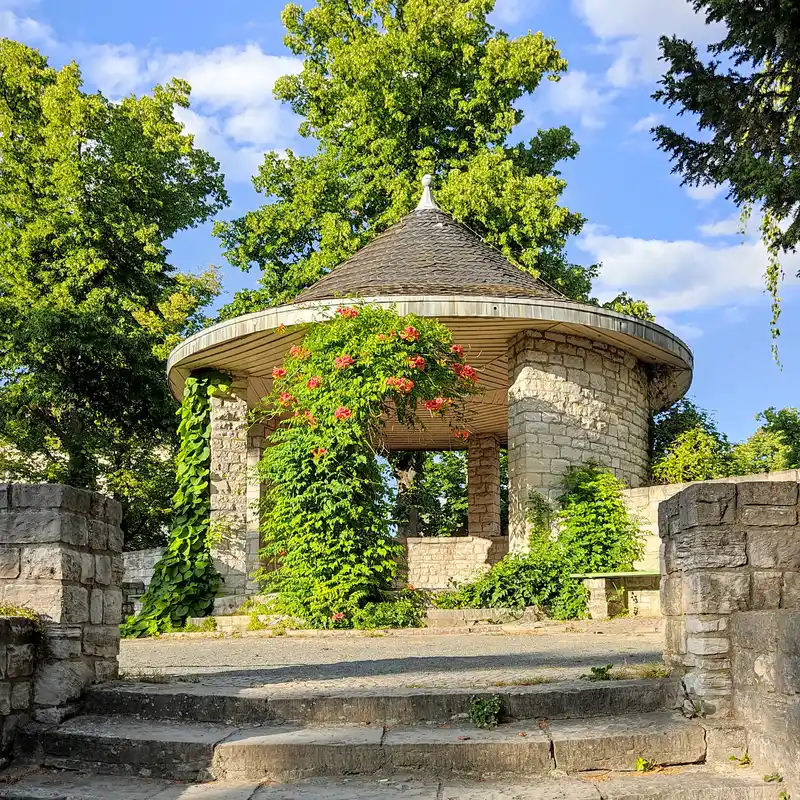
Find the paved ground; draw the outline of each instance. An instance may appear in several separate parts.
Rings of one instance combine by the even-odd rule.
[[[581,627],[579,632],[543,629],[524,634],[427,634],[415,636],[385,636],[367,635],[259,638],[255,637],[214,639],[190,638],[122,641],[120,668],[126,676],[180,676],[207,684],[268,687],[276,693],[321,690],[439,687],[444,688],[510,685],[544,679],[570,679],[588,672],[590,667],[613,663],[617,667],[661,661],[662,637],[653,621],[621,620]]]

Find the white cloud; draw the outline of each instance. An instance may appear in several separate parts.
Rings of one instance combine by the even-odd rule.
[[[706,26],[704,16],[696,14],[688,0],[572,0],[573,9],[601,42],[601,48],[612,55],[613,60],[606,77],[612,86],[624,87],[637,83],[652,81],[662,73],[663,65],[659,64],[658,40],[660,36],[676,34],[690,39],[700,44],[706,44],[718,37],[720,27]]]
[[[661,118],[655,113],[651,113],[641,118],[630,128],[633,133],[649,132],[651,128],[658,124]]]
[[[141,50],[129,45],[105,45],[86,47],[83,59],[85,75],[108,95],[118,97],[133,92],[147,92],[155,85],[177,77],[186,79],[192,87],[192,108],[189,113],[181,112],[180,117],[189,131],[195,134],[197,144],[212,153],[220,162],[225,173],[233,180],[247,180],[262,161],[264,150],[285,147],[296,131],[296,119],[273,96],[273,86],[279,76],[300,71],[300,60],[265,53],[259,45],[250,43],[242,46],[226,46],[204,53],[190,51],[179,53]]]
[[[690,323],[682,322],[672,317],[666,315],[662,315],[657,318],[657,323],[663,326],[684,340],[691,341],[701,337],[704,331],[696,325]]]
[[[253,176],[264,159],[264,149],[259,147],[243,146],[232,143],[220,127],[220,122],[215,116],[204,116],[190,109],[176,109],[176,117],[194,137],[196,146],[209,152],[219,161],[227,178],[236,181],[246,182]]]
[[[757,238],[750,237],[739,243],[723,243],[682,240],[671,241],[614,236],[595,226],[589,226],[577,244],[596,261],[602,262],[603,268],[596,288],[601,299],[613,297],[622,286],[633,295],[645,299],[656,314],[669,314],[752,301],[763,293],[763,276],[767,260],[766,250]],[[782,261],[788,282],[796,283],[795,274],[800,266],[800,253],[786,256]]]
[[[603,91],[592,76],[580,70],[571,70],[559,80],[547,84],[546,104],[549,110],[577,117],[583,127],[593,129],[602,128],[605,124],[605,116],[609,106],[617,95],[615,90]]]
[[[726,190],[724,185],[716,186],[712,184],[702,184],[698,186],[687,185],[684,188],[687,194],[690,198],[700,203],[706,203],[710,202],[722,194]]]
[[[12,9],[22,7],[29,4],[10,0],[3,0],[0,4],[0,37],[4,37],[17,40],[33,46],[52,46],[55,42],[53,32],[50,26],[31,17],[18,14]]]
[[[734,236],[741,233],[742,225],[740,215],[737,213],[727,218],[711,223],[701,224],[697,229],[705,236],[711,238]]]
[[[531,12],[531,0],[497,0],[493,13],[494,19],[500,23],[512,24],[518,22],[522,17],[524,11]]]

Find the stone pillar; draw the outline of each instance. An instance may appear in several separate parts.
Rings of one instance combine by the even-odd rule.
[[[498,438],[493,435],[476,436],[470,439],[467,457],[468,474],[467,478],[468,500],[468,534],[474,537],[500,536],[500,448]]]
[[[798,484],[794,482],[751,482],[743,483],[702,483],[693,485],[659,505],[659,529],[662,542],[661,606],[665,618],[665,661],[682,680],[689,696],[686,701],[697,703],[706,716],[729,716],[734,694],[731,635],[732,616],[741,612],[800,608],[800,526],[798,522]]]
[[[260,509],[264,487],[260,480],[258,472],[258,466],[264,450],[267,432],[262,424],[256,424],[251,427],[248,433],[247,448],[247,497],[246,528],[247,594],[256,594],[259,588],[257,582],[252,579],[252,575],[258,570],[260,565],[259,552],[261,546],[260,523]]]
[[[522,551],[527,547],[528,527],[525,519],[529,495],[534,489],[553,502],[560,494],[562,478],[569,467],[593,461],[608,467],[631,486],[638,486],[647,478],[648,465],[649,391],[645,370],[634,357],[614,347],[580,337],[526,330],[510,340],[508,364],[509,485],[510,547],[512,552]]]
[[[248,491],[247,480],[248,458],[248,408],[246,383],[236,380],[227,394],[217,394],[211,398],[211,530],[215,544],[212,550],[215,565],[222,577],[221,595],[245,595],[248,577],[247,546],[247,527]]]
[[[58,720],[71,711],[69,703],[78,699],[87,685],[117,678],[122,600],[122,555],[121,507],[117,502],[97,494],[59,485],[6,484],[0,489],[0,602],[28,607],[42,616],[45,641],[44,660],[37,664],[34,682],[34,716],[41,721]]]

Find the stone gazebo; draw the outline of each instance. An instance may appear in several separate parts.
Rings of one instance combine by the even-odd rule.
[[[592,460],[607,466],[634,488],[646,480],[648,465],[648,426],[651,413],[666,408],[688,391],[692,374],[692,355],[686,344],[659,325],[569,299],[523,271],[436,206],[426,178],[422,201],[413,211],[287,305],[256,312],[217,324],[187,339],[169,356],[168,371],[172,391],[179,399],[186,378],[195,369],[218,368],[236,377],[229,396],[212,400],[212,516],[223,536],[216,555],[228,594],[245,594],[255,589],[248,576],[257,567],[259,542],[257,504],[261,491],[253,470],[267,441],[263,428],[248,425],[248,410],[270,391],[272,369],[303,335],[301,324],[332,316],[345,297],[441,320],[463,347],[468,361],[479,370],[481,393],[468,402],[468,535],[486,541],[485,550],[472,546],[476,565],[526,547],[525,503],[532,488],[554,498],[566,468]],[[387,423],[384,444],[391,450],[447,450],[459,447],[445,422],[432,418],[420,430]],[[509,447],[509,544],[489,553],[500,534],[500,448]]]

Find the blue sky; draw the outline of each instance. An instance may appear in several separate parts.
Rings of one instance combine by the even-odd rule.
[[[568,184],[564,202],[590,221],[583,234],[569,245],[574,261],[604,264],[594,293],[604,300],[623,289],[648,301],[662,323],[683,337],[695,352],[696,370],[691,396],[716,413],[722,429],[737,440],[753,432],[755,413],[769,406],[799,405],[800,373],[800,294],[795,274],[800,266],[800,256],[786,257],[781,347],[782,371],[770,359],[769,306],[761,288],[765,256],[752,224],[745,235],[740,234],[736,209],[718,192],[683,188],[647,132],[652,123],[674,119],[650,98],[659,74],[657,39],[660,33],[678,33],[704,44],[715,37],[685,0],[498,0],[493,21],[513,35],[539,29],[556,40],[571,67],[560,83],[547,83],[522,105],[527,115],[517,134],[523,138],[539,127],[570,124],[582,149],[578,158],[563,168]],[[133,3],[87,0],[0,0],[0,33],[38,47],[57,65],[74,58],[82,67],[88,88],[99,88],[112,97],[144,91],[174,75],[188,79],[193,87],[193,108],[182,117],[198,142],[220,160],[234,204],[220,216],[233,217],[261,203],[248,181],[267,150],[298,146],[295,118],[271,98],[275,78],[298,67],[282,44],[281,0],[228,0],[223,4],[209,0],[144,0]],[[258,279],[227,267],[207,226],[181,234],[173,244],[173,262],[182,270],[200,270],[210,264],[220,265],[226,296]]]

